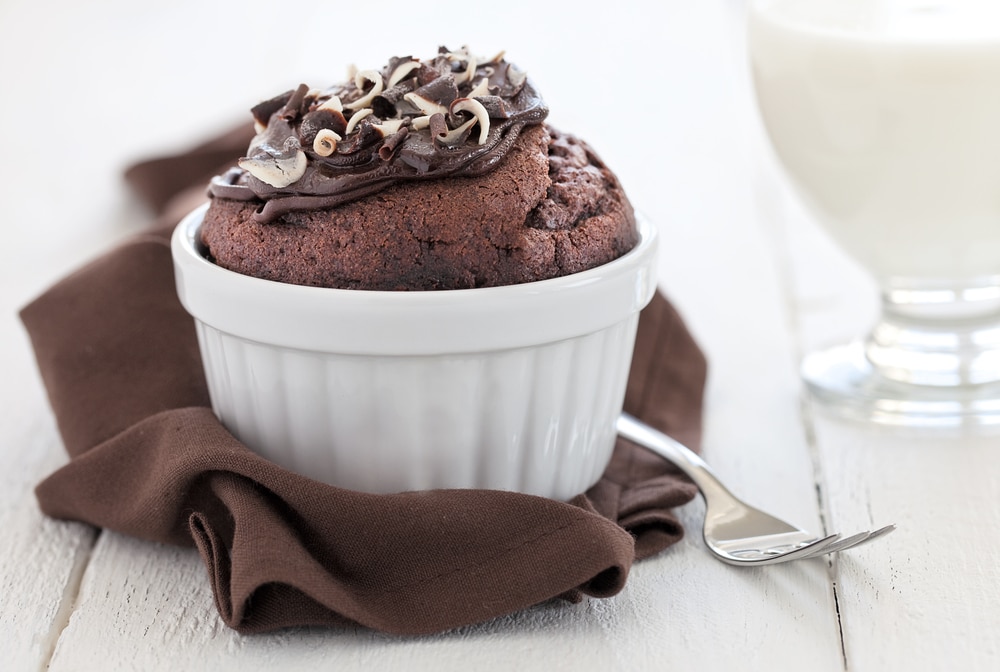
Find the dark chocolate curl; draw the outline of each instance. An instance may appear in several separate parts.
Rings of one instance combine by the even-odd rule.
[[[382,139],[382,135],[378,130],[373,127],[369,117],[359,122],[354,131],[346,140],[338,144],[337,153],[347,155],[356,153],[376,143]]]
[[[328,129],[343,137],[346,133],[347,122],[342,113],[338,111],[326,108],[314,110],[304,116],[299,130],[299,136],[304,147],[311,147],[319,130]]]
[[[371,103],[371,107],[376,117],[383,119],[391,118],[395,116],[397,112],[396,104],[392,102],[380,95],[374,98]]]
[[[261,102],[254,106],[251,110],[254,120],[263,126],[267,126],[272,115],[283,108],[288,102],[295,91],[289,90],[282,94]]]
[[[424,86],[443,75],[442,73],[436,69],[427,65],[428,64],[421,63],[420,67],[416,70],[417,82],[418,86]]]
[[[422,86],[414,91],[415,94],[421,97],[435,102],[447,108],[452,101],[459,97],[458,89],[452,76],[447,75],[438,78],[426,85]]]
[[[385,90],[377,98],[383,98],[393,105],[403,98],[405,94],[415,90],[417,87],[414,79],[408,78]]]
[[[452,65],[447,55],[448,51],[447,48],[442,47],[443,51],[439,50],[439,54],[428,63],[429,67],[437,73],[437,76],[445,76],[452,73]]]
[[[392,118],[400,113],[400,104],[403,100],[406,93],[413,91],[416,87],[414,78],[408,78],[385,90],[379,95],[374,98],[371,106],[376,116],[382,119]],[[407,110],[411,113],[419,111],[415,108],[407,103],[408,108],[412,107],[413,111]]]
[[[509,118],[509,113],[506,105],[501,97],[494,95],[476,97],[475,100],[483,105],[491,119],[505,119]]]
[[[379,149],[379,156],[383,161],[387,161],[391,160],[400,146],[406,138],[409,131],[408,127],[403,126],[395,133],[387,137]]]
[[[445,136],[449,130],[443,114],[439,113],[435,113],[429,117],[429,125],[431,136],[436,140]]]
[[[387,82],[394,71],[402,64],[416,60],[411,56],[397,57],[395,56],[390,58],[387,65],[382,72],[384,80]]]
[[[301,111],[302,104],[309,89],[308,85],[302,83],[294,92],[281,111],[281,117],[287,121],[291,121],[301,116],[302,110]]]

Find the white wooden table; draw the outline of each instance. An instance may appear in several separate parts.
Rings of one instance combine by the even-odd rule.
[[[0,4],[0,189],[4,239],[0,261],[0,670],[100,670],[445,669],[746,670],[1000,670],[1000,437],[906,435],[829,419],[806,401],[795,369],[803,351],[861,333],[875,314],[874,286],[808,221],[773,168],[753,107],[743,53],[742,4],[735,0],[668,0],[625,4],[506,2],[507,8],[399,3],[233,3],[181,0],[153,8],[125,0],[86,3],[7,0]],[[242,118],[258,99],[305,81],[323,85],[341,79],[345,64],[378,65],[395,53],[431,54],[439,43],[499,50],[528,70],[552,106],[551,122],[589,139],[618,173],[635,203],[663,228],[662,285],[680,308],[711,359],[704,454],[736,491],[803,526],[848,533],[895,521],[900,529],[884,540],[837,558],[752,570],[731,568],[709,558],[700,539],[701,501],[680,511],[690,533],[680,545],[635,566],[624,591],[613,599],[553,604],[439,636],[396,638],[361,630],[300,629],[244,638],[225,627],[215,613],[204,569],[195,551],[161,546],[41,516],[32,487],[66,460],[16,311],[53,282],[151,220],[119,180],[123,166],[139,157],[178,150]],[[642,130],[628,128],[628,114],[646,119]]]

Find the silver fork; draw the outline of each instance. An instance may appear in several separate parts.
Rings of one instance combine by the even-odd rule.
[[[744,503],[730,492],[718,479],[702,459],[680,443],[629,415],[623,413],[617,421],[617,430],[619,435],[657,454],[676,465],[697,485],[706,503],[706,514],[703,531],[703,537],[710,551],[722,561],[732,565],[749,566],[772,564],[813,557],[845,550],[869,542],[894,530],[893,525],[843,538],[838,534],[820,537],[798,528]]]

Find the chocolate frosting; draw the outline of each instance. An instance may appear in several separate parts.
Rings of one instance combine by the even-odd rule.
[[[254,218],[268,223],[291,211],[331,207],[366,196],[401,181],[482,175],[499,165],[525,125],[542,123],[549,110],[525,74],[504,59],[502,53],[488,60],[471,55],[466,48],[453,53],[443,46],[436,57],[426,62],[407,57],[393,59],[380,71],[357,72],[353,81],[321,91],[310,90],[305,84],[252,108],[258,131],[239,167],[213,179],[208,192],[215,198],[263,202]]]

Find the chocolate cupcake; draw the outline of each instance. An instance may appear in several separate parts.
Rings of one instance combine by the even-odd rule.
[[[487,60],[443,49],[433,60],[394,59],[381,71],[362,71],[348,84],[320,92],[303,86],[254,107],[258,133],[240,166],[211,182],[212,200],[181,221],[171,241],[179,299],[194,319],[214,412],[237,438],[269,461],[335,486],[376,493],[443,488],[504,489],[567,500],[590,488],[602,475],[615,444],[639,315],[655,292],[657,234],[650,222],[635,216],[617,181],[585,143],[545,126],[547,109],[527,77],[499,56]]]
[[[499,55],[488,60],[442,48],[434,59],[393,58],[381,71],[358,71],[351,82],[318,92],[303,85],[252,109],[259,133],[239,166],[211,182],[212,201],[202,229],[202,241],[218,265],[243,274],[294,284],[365,290],[427,290],[477,288],[531,282],[575,273],[611,262],[632,248],[638,239],[634,213],[617,179],[585,142],[546,125],[547,108],[528,77]]]

